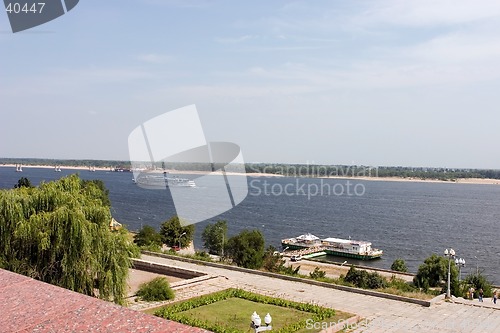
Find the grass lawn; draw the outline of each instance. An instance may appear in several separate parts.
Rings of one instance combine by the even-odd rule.
[[[275,305],[264,304],[238,298],[230,298],[225,300],[179,313],[191,316],[193,316],[201,320],[213,321],[226,326],[230,326],[241,331],[245,332],[249,330],[251,320],[250,317],[255,310],[259,314],[264,325],[264,317],[268,312],[272,317],[272,322],[273,330],[278,330],[290,323],[301,320],[305,320],[311,317],[310,313],[305,312],[294,309],[280,307]]]
[[[273,332],[278,330],[291,325],[299,325],[294,332],[303,333],[315,333],[322,330],[306,329],[300,329],[299,322],[304,328],[306,320],[320,321],[314,319],[316,315],[312,311],[330,311],[333,316],[325,319],[320,322],[337,322],[342,319],[348,319],[353,315],[329,309],[315,307],[310,305],[271,298],[237,290],[228,290],[198,298],[197,306],[191,301],[182,302],[162,308],[170,312],[172,316],[167,315],[164,317],[193,326],[197,326],[218,332],[251,332],[250,325],[252,312],[256,311],[260,316],[264,325],[264,317],[268,312],[272,317]],[[154,314],[163,317],[161,309]]]

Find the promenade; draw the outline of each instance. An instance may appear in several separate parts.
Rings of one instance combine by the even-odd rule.
[[[488,298],[481,304],[477,301],[461,301],[457,303],[446,302],[442,299],[437,300],[429,307],[376,297],[311,285],[305,283],[289,281],[247,273],[212,267],[152,256],[142,255],[143,260],[175,267],[200,271],[217,278],[210,279],[205,289],[200,285],[189,293],[190,297],[228,288],[239,288],[258,293],[297,301],[316,304],[355,314],[362,318],[358,327],[354,327],[348,332],[447,332],[451,333],[460,332],[466,333],[493,332],[500,332],[500,302],[495,306]],[[321,327],[322,323],[316,323]]]

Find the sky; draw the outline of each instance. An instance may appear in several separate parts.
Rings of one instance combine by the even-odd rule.
[[[152,118],[188,105],[196,104],[207,140],[232,142],[240,145],[245,162],[309,163],[384,166],[418,166],[464,168],[500,168],[499,142],[500,138],[500,2],[495,0],[391,1],[312,1],[106,0],[82,0],[72,11],[52,21],[24,32],[12,33],[6,13],[0,15],[0,157],[23,157],[69,159],[128,159],[128,136],[136,127]]]

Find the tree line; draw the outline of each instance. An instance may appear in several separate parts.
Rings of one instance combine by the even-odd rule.
[[[445,168],[425,167],[381,166],[346,165],[289,164],[283,163],[248,163],[243,166],[247,174],[258,173],[264,173],[295,177],[394,177],[424,179],[435,179],[447,181],[452,181],[457,179],[468,178],[500,179],[500,170],[496,169]],[[128,170],[132,168],[130,161],[96,160],[52,159],[18,158],[0,158],[0,164],[46,165],[102,167],[104,168]],[[184,171],[204,171],[209,172],[223,168],[222,164],[170,162],[154,162],[152,166],[158,169],[164,169]],[[144,164],[151,165],[150,161]]]

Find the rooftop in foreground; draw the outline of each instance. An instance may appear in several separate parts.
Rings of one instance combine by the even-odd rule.
[[[149,315],[122,307],[115,304],[81,294],[29,278],[24,276],[0,269],[0,319],[0,325],[2,332],[23,332],[27,331],[34,332],[141,332],[198,333],[207,332],[206,330],[195,328]]]

